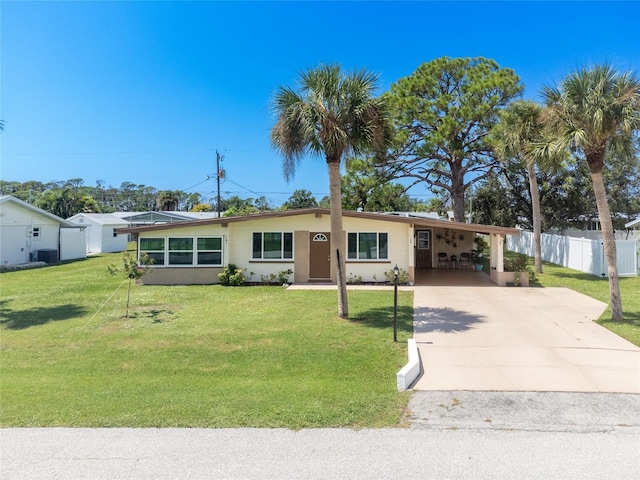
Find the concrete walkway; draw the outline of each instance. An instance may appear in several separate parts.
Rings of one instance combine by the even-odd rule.
[[[533,391],[640,393],[640,348],[623,339],[594,322],[606,308],[606,304],[566,288],[531,288],[426,286],[414,288],[414,335],[420,352],[423,373],[412,388],[419,390]]]

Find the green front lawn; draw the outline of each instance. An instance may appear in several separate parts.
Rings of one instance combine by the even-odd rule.
[[[412,293],[399,291],[399,343],[393,344],[392,318],[393,291],[349,291],[350,320],[338,319],[336,291],[288,291],[280,287],[164,286],[132,286],[130,318],[125,319],[126,285],[121,277],[107,276],[106,264],[120,262],[121,254],[112,254],[40,269],[0,273],[1,300],[0,333],[1,337],[0,426],[167,427],[281,427],[291,428],[348,426],[354,428],[392,426],[400,423],[409,395],[396,392],[396,373],[406,362],[406,340],[412,336]]]

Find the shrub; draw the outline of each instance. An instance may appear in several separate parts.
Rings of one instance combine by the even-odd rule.
[[[362,277],[358,275],[354,275],[353,273],[349,273],[347,280],[347,283],[350,284],[358,284],[362,283]]]
[[[504,259],[504,270],[512,272],[527,272],[529,275],[529,281],[536,281],[536,275],[534,270],[529,264],[529,257],[524,254],[518,254],[513,257],[509,257]]]
[[[219,273],[218,276],[221,284],[229,286],[243,286],[245,283],[245,279],[241,269],[237,268],[237,266],[233,264],[229,264],[228,266],[224,268],[223,272]]]
[[[289,276],[293,274],[293,270],[291,269],[286,269],[288,270],[278,272],[278,280],[280,284],[285,284],[289,283]]]
[[[408,284],[409,282],[409,273],[403,269],[399,269],[398,279],[398,283],[401,284]],[[392,270],[384,272],[384,274],[387,282],[391,283],[393,284],[395,279],[394,278],[394,272],[395,271]]]

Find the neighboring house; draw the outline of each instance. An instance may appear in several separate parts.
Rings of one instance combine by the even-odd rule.
[[[113,214],[91,213],[79,213],[67,219],[71,223],[85,227],[86,243],[86,253],[96,253],[119,252],[127,250],[128,235],[115,233],[115,229],[129,226],[129,222]]]
[[[82,258],[86,257],[84,229],[44,210],[11,196],[0,196],[0,261],[2,266],[19,265],[35,261],[43,261],[47,263],[55,263],[59,261]]]
[[[292,280],[296,283],[317,282],[335,282],[334,256],[330,248],[330,217],[328,209],[312,208],[169,224],[116,229],[117,233],[137,234],[138,251],[147,253],[155,262],[151,271],[141,279],[145,284],[218,284],[218,275],[227,264],[234,264],[243,269],[247,281],[260,281],[261,276],[277,275],[279,271],[293,270]],[[409,273],[410,281],[414,281],[419,270],[460,266],[449,261],[453,255],[461,259],[461,253],[471,253],[476,233],[490,235],[492,278],[496,283],[505,284],[499,277],[503,270],[503,243],[505,235],[519,235],[519,229],[453,222],[430,218],[362,212],[343,211],[347,278],[358,278],[365,282],[385,280],[385,272],[392,270],[395,265]],[[437,257],[440,252],[446,256],[447,262],[442,265]]]
[[[576,227],[564,229],[562,231],[554,230],[550,232],[577,238],[585,238],[595,240],[602,240],[602,234],[601,223],[598,217],[591,219],[581,219],[582,227],[580,228]],[[640,231],[634,229],[633,225],[640,225],[640,218],[626,223],[624,229],[614,229],[614,238],[617,240],[629,240],[640,239]]]
[[[212,218],[217,218],[217,213],[207,212],[160,212],[148,211],[146,212],[124,212],[102,213],[79,213],[67,219],[73,224],[86,227],[86,253],[95,253],[121,252],[127,250],[127,242],[133,240],[126,234],[115,234],[115,229],[119,228],[173,223]]]
[[[625,228],[629,230],[640,230],[640,217],[636,219],[629,222],[625,224]]]

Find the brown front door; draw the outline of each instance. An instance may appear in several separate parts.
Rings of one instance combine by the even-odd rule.
[[[431,237],[431,230],[417,230],[416,233],[415,254],[416,268],[432,268],[432,260]]]
[[[312,279],[329,279],[331,275],[330,246],[330,233],[322,232],[311,232],[309,238],[310,242],[309,277]]]

